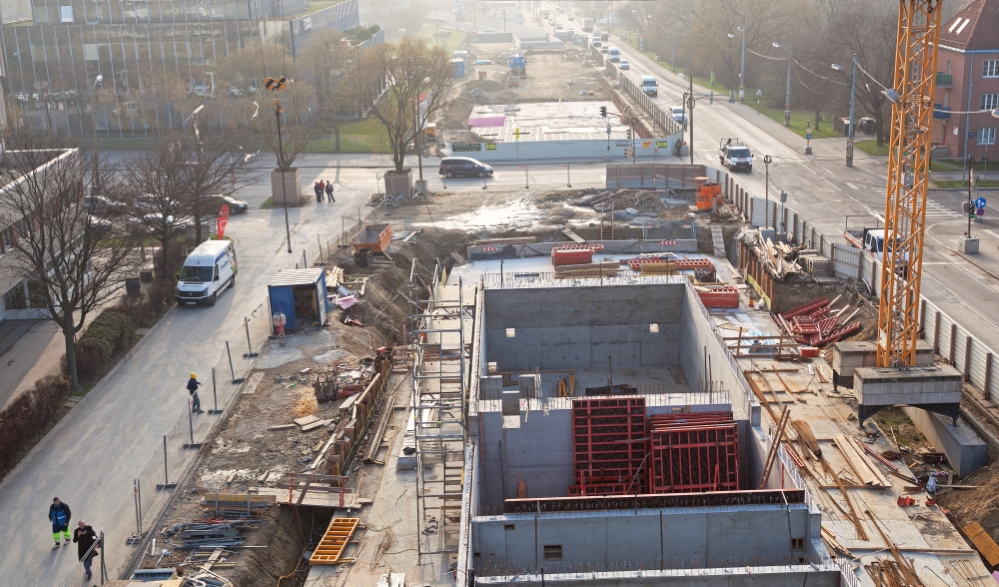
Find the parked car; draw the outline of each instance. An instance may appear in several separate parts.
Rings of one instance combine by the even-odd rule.
[[[112,216],[124,213],[126,206],[121,202],[115,201],[105,197],[104,196],[86,196],[84,200],[86,208],[88,214],[102,216]]]
[[[133,198],[133,204],[136,210],[147,212],[156,212],[160,211],[164,203],[167,208],[172,210],[179,207],[180,203],[167,198],[165,202],[158,196],[154,194],[141,194]]]
[[[164,217],[160,214],[156,213],[150,213],[138,218],[132,219],[131,223],[136,229],[147,232],[152,232],[160,227]],[[172,215],[166,215],[166,225],[171,227],[173,233],[179,233],[185,230],[188,225],[186,221],[182,219],[177,219]]]
[[[630,70],[630,63],[626,60],[622,59],[619,63],[619,69],[622,70]]]
[[[494,172],[493,168],[473,158],[463,157],[448,157],[441,160],[439,167],[439,174],[444,175],[449,178],[454,177],[492,177]]]
[[[556,25],[556,29],[559,30],[560,30],[564,27],[563,26],[561,23],[557,23]]]
[[[246,213],[249,209],[249,204],[245,201],[236,199],[230,196],[221,194],[215,194],[213,195],[206,196],[206,201],[212,205],[212,208],[216,211],[224,204],[228,205],[230,214],[239,214]]]

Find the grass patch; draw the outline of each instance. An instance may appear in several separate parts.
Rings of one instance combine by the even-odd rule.
[[[422,25],[416,36],[428,38],[433,43],[442,47],[450,56],[456,50],[460,41],[463,36],[462,32],[454,29],[429,25]],[[434,34],[438,32],[451,32],[451,37],[435,37]]]
[[[965,171],[969,168],[978,171],[986,171],[986,164],[982,161],[975,161],[963,166],[961,160],[931,160],[931,171],[940,172],[961,172]],[[999,161],[995,161],[989,160],[987,168],[990,171],[999,171]]]
[[[878,156],[889,156],[889,146],[887,142],[883,145],[879,146],[876,139],[868,139],[870,140],[855,141],[854,145],[856,149],[861,151],[869,155]]]
[[[968,189],[968,181],[956,180],[940,180],[933,182],[935,187],[939,189]],[[992,188],[999,187],[999,180],[979,180],[975,182],[975,187],[979,187]]]
[[[387,134],[384,126],[375,119],[371,119],[344,123],[340,124],[340,153],[390,153]],[[336,140],[333,134],[325,137],[312,140],[305,151],[312,153],[335,153]]]

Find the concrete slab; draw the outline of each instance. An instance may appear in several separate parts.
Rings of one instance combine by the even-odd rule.
[[[855,369],[861,367],[875,367],[877,346],[874,341],[844,341],[834,343],[832,368],[836,373],[841,384],[846,380],[847,383],[852,379]],[[924,340],[917,340],[917,366],[928,366],[934,364],[934,350],[931,342]]]
[[[965,425],[951,426],[949,418],[915,407],[908,406],[901,408],[913,422],[917,430],[926,436],[928,441],[935,447],[946,454],[948,462],[954,469],[958,476],[963,478],[987,464],[988,444],[970,427]]]

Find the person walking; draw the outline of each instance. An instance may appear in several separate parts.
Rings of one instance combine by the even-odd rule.
[[[327,197],[328,202],[336,202],[333,196],[334,190],[332,181],[327,181],[325,185],[325,190]]]
[[[92,562],[97,553],[99,547],[97,534],[91,526],[80,520],[73,536],[73,542],[78,544],[78,559],[82,562],[87,575],[88,580],[92,578]]]
[[[191,372],[190,378],[187,384],[187,389],[192,398],[191,409],[193,413],[203,413],[200,407],[200,400],[197,391],[201,384],[196,378],[196,374]]]
[[[49,519],[52,524],[53,537],[55,542],[53,549],[60,547],[60,535],[62,535],[65,541],[62,545],[69,544],[71,537],[70,531],[68,529],[71,518],[71,510],[68,504],[64,503],[57,497],[55,497],[49,511]]]
[[[325,184],[321,179],[317,184],[316,192],[317,198],[317,202],[323,202],[323,197],[325,190]]]

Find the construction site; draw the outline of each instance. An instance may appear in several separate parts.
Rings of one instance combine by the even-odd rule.
[[[999,405],[993,402],[992,351],[920,294],[930,108],[939,17],[929,0],[900,4],[899,70],[886,203],[884,259],[825,237],[791,207],[756,196],[725,170],[702,165],[608,164],[604,189],[430,192],[384,207],[348,246],[337,248],[302,275],[324,286],[330,308],[325,320],[271,338],[255,365],[234,412],[213,436],[137,556],[134,578],[164,585],[453,586],[707,586],[986,587],[999,563],[999,501],[993,488],[999,479]],[[365,233],[378,236],[377,244],[358,241]]]

